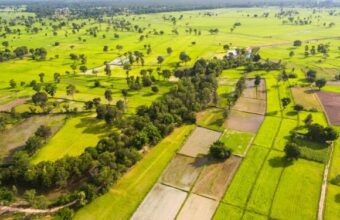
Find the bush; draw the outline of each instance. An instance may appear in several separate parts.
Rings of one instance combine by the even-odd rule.
[[[288,143],[285,147],[284,152],[285,150],[286,156],[289,160],[295,160],[293,159],[297,160],[300,157],[301,153],[299,147],[298,148],[297,144],[293,143]]]
[[[210,156],[211,154],[214,158],[221,159],[226,159],[230,157],[231,155],[231,149],[224,145],[226,144],[222,143],[224,142],[218,141],[216,142],[210,146]]]

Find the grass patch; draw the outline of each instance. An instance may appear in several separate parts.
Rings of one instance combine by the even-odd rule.
[[[198,125],[209,129],[219,131],[223,131],[224,129],[224,124],[225,120],[223,115],[223,111],[222,109],[214,108],[210,108],[204,111],[205,112],[198,113],[197,122]]]
[[[295,120],[287,119],[283,119],[281,123],[280,129],[275,139],[274,146],[275,149],[283,151],[285,146],[289,139],[290,133],[290,131],[294,129],[297,125],[297,121]]]
[[[83,152],[85,148],[91,146],[95,146],[102,136],[108,133],[110,130],[106,125],[104,121],[100,121],[96,119],[93,115],[85,115],[81,116],[77,116],[69,118],[64,125],[55,136],[52,137],[46,146],[45,146],[34,155],[32,161],[33,163],[37,163],[42,161],[49,160],[54,161],[63,157],[67,155],[71,156],[75,156],[79,155]]]
[[[307,140],[297,139],[296,142],[300,148],[301,153],[301,157],[306,159],[311,160],[318,162],[325,163],[328,159],[329,145],[321,143],[313,142]]]
[[[233,150],[231,151],[235,154],[244,154],[245,151],[251,140],[254,136],[252,133],[242,132],[237,131],[233,130],[226,130],[221,137],[220,140],[221,141],[227,146]]]
[[[194,125],[186,125],[177,129],[157,145],[135,166],[118,181],[117,184],[112,187],[108,193],[96,199],[91,203],[78,211],[73,219],[85,220],[100,219],[110,219],[114,216],[115,219],[129,219],[138,206],[156,182],[176,152],[182,145],[184,141],[194,128]]]
[[[340,219],[340,210],[339,205],[340,207],[340,187],[330,184],[328,184],[327,192],[326,197],[325,208],[324,219],[327,220]]]

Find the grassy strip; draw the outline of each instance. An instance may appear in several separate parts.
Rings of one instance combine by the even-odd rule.
[[[77,212],[74,219],[79,219],[83,220],[90,219],[116,219],[127,219],[130,217],[146,195],[156,182],[169,162],[173,157],[175,153],[182,145],[188,135],[190,134],[194,127],[193,125],[186,125],[176,130],[151,150],[141,161],[119,180],[117,184],[106,194],[98,198],[88,205],[81,209]]]

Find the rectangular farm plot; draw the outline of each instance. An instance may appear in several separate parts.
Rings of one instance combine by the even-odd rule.
[[[292,220],[311,219],[316,219],[317,215],[318,205],[322,181],[324,165],[322,164],[302,159],[299,159],[289,166],[285,168],[275,195],[272,207],[271,218],[278,219],[288,219]]]
[[[256,81],[253,79],[247,79],[246,82],[246,87],[247,87],[243,92],[242,96],[246,98],[258,99],[265,100],[266,98],[266,88],[265,81],[263,80],[261,80],[260,84],[256,87],[254,82]]]
[[[241,158],[236,156],[232,156],[223,162],[213,161],[209,161],[207,166],[203,169],[197,181],[196,182],[192,191],[197,194],[200,195],[215,199],[220,199],[223,195],[239,165],[241,161]]]
[[[235,130],[231,130],[229,129],[224,132],[220,139],[225,145],[232,149],[232,153],[235,154],[243,155],[247,147],[250,143],[252,139],[255,136],[251,133],[245,132],[240,132]]]
[[[281,106],[278,89],[276,81],[276,79],[267,79],[266,81],[267,105],[267,115],[273,116],[278,115],[280,114],[281,110]]]
[[[242,209],[235,206],[232,206],[221,202],[218,208],[215,213],[213,220],[237,220],[241,219],[243,214],[243,210]]]
[[[266,117],[260,129],[255,138],[254,143],[254,144],[270,148],[273,142],[277,132],[280,126],[281,119],[276,117]]]
[[[187,220],[191,219],[200,220],[210,220],[212,217],[218,205],[218,202],[214,200],[194,194],[190,194],[178,216],[176,219],[181,220]]]
[[[217,108],[210,108],[197,114],[197,124],[200,126],[213,130],[219,131],[223,131],[224,129],[225,117],[224,119],[223,112],[225,112],[221,109]]]
[[[250,98],[240,97],[236,103],[233,108],[235,110],[252,113],[264,115],[266,112],[266,102],[265,100],[255,99]]]
[[[195,157],[200,154],[207,154],[209,151],[209,147],[220,138],[221,134],[222,133],[199,127],[197,127],[192,133],[182,148],[179,152],[181,154],[193,157]]]
[[[318,92],[318,96],[327,114],[329,120],[332,125],[340,125],[340,93],[324,92]]]
[[[325,208],[325,212],[324,219],[327,220],[340,219],[340,207],[339,209],[340,203],[340,186],[332,185],[333,184],[328,184],[327,189],[326,199]]]
[[[270,207],[272,203],[275,193],[276,188],[279,182],[279,180],[285,165],[286,165],[285,154],[282,152],[275,151],[271,151],[260,172],[253,189],[248,202],[247,210],[253,211],[257,213],[260,213],[264,215],[268,215]]]
[[[198,176],[204,163],[206,160],[199,158],[194,158],[181,155],[177,154],[173,159],[166,170],[161,178],[161,182],[167,185],[174,186],[175,188],[179,188],[185,190],[185,191],[189,191],[194,182]]]
[[[231,112],[227,120],[227,128],[239,131],[247,132],[256,133],[260,127],[264,119],[264,116],[255,114],[237,111],[231,111]]]
[[[312,109],[316,109],[320,111],[322,110],[322,109],[316,95],[315,90],[308,89],[304,88],[300,88],[296,87],[297,88],[292,88],[292,92],[295,104],[299,104],[304,106],[304,108],[308,110]]]
[[[152,189],[133,215],[131,219],[134,220],[146,220],[144,219],[153,220],[160,220],[158,219],[167,220],[173,220],[177,214],[187,195],[187,193],[183,191],[170,187],[160,184],[156,184],[154,188]]]
[[[257,174],[260,170],[262,164],[269,150],[261,147],[252,146],[249,151],[246,158],[245,158],[233,179],[223,199],[224,202],[244,208],[243,207],[246,205],[247,199],[252,187],[255,182]]]
[[[296,120],[287,119],[283,119],[277,136],[276,137],[274,144],[274,148],[278,150],[282,150],[283,151],[285,146],[289,139],[290,133],[290,131],[294,129],[297,125],[298,124]]]

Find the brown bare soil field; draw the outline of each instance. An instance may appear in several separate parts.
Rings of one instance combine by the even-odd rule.
[[[264,118],[264,116],[256,114],[249,113],[237,111],[231,111],[231,113],[228,118],[227,121],[227,128],[239,131],[249,132],[256,133],[260,127]]]
[[[57,115],[55,116],[51,115],[46,116],[34,116],[27,119],[6,129],[3,133],[0,134],[0,159],[6,156],[12,151],[19,147],[23,146],[29,137],[33,135],[33,133],[37,130],[39,126],[43,125],[47,125],[51,127],[52,131],[52,135],[56,133],[64,123],[65,115]]]
[[[258,87],[256,89],[254,82],[256,81],[253,79],[247,79],[246,82],[246,88],[243,92],[242,96],[246,98],[248,98],[264,100],[266,99],[266,87],[264,79],[263,81],[262,79]]]
[[[9,110],[14,107],[21,104],[25,103],[28,100],[24,99],[19,99],[15,100],[6,104],[0,106],[0,111],[5,111]]]
[[[218,202],[214,200],[200,196],[195,194],[191,194],[188,198],[177,218],[179,220],[210,220],[212,217],[218,204]]]
[[[266,112],[266,101],[264,100],[250,98],[240,97],[233,108],[235,110],[247,112],[251,113],[260,114],[264,115]]]
[[[307,109],[310,109],[314,108],[320,111],[322,110],[322,109],[317,99],[315,91],[308,88],[292,88],[292,92],[295,104],[299,104],[304,106],[306,110]]]
[[[329,120],[332,125],[340,125],[340,94],[338,93],[326,92],[320,91],[322,92],[318,92],[317,94],[325,110]]]
[[[189,191],[200,172],[206,160],[199,158],[195,158],[189,157],[182,155],[176,155],[170,163],[161,178],[161,182],[167,185],[182,189],[186,191]]]
[[[170,187],[160,184],[156,184],[153,189],[152,189],[144,200],[140,205],[134,214],[131,219],[134,220],[173,220],[177,214],[179,210],[187,195],[187,193],[183,191]]]
[[[200,154],[206,154],[210,151],[209,150],[210,145],[217,141],[220,137],[222,133],[214,131],[205,128],[199,127],[197,127],[192,133],[184,145],[179,152],[181,154],[193,157],[195,157]]]
[[[239,157],[232,155],[231,157],[223,162],[216,161],[212,161],[204,168],[195,184],[193,189],[193,193],[214,199],[218,200],[222,197],[228,186],[242,159]]]

